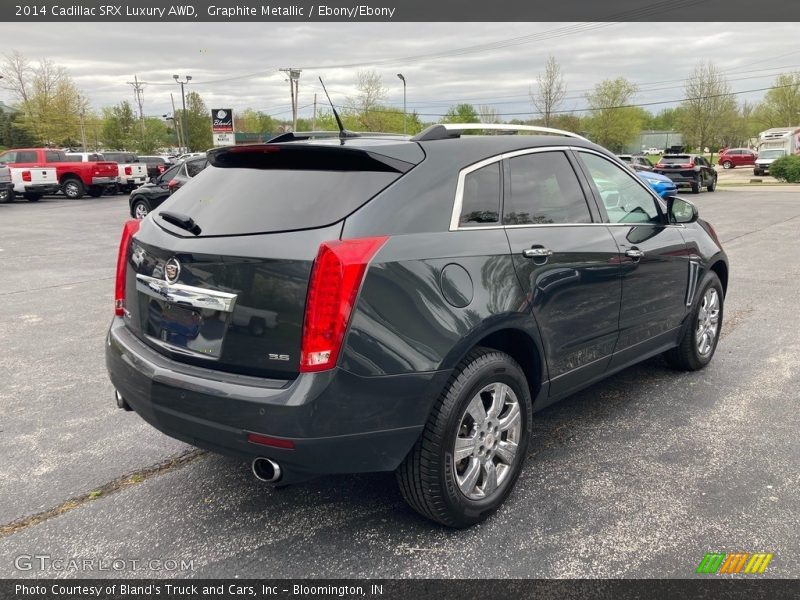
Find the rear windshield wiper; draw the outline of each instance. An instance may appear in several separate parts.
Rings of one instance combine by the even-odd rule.
[[[197,236],[201,234],[201,228],[196,224],[192,218],[184,214],[167,211],[161,211],[157,214],[166,221]]]

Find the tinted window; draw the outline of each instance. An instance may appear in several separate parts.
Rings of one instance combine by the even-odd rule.
[[[14,162],[20,163],[37,162],[37,153],[34,151],[16,151],[16,161]]]
[[[692,162],[692,157],[688,155],[672,155],[668,156],[665,156],[659,161],[663,164],[687,164]]]
[[[584,196],[576,175],[565,154],[561,152],[547,152],[525,155],[513,158],[509,161],[511,177],[504,208],[504,223],[508,225],[523,224],[581,223],[589,223],[592,219]]]
[[[45,158],[46,162],[63,162],[65,159],[65,155],[60,152],[49,151],[45,151]]]
[[[194,177],[204,169],[207,164],[207,160],[196,160],[192,161],[188,161],[186,164],[187,169],[187,173],[189,177]]]
[[[383,171],[341,171],[241,168],[208,166],[197,176],[173,194],[161,208],[190,216],[202,229],[202,236],[243,234],[280,231],[327,226],[343,219],[399,177],[399,173]]]
[[[13,152],[7,152],[0,155],[0,163],[12,163],[16,162],[16,152],[11,151]]]
[[[81,155],[73,154],[67,154],[65,159],[69,162],[82,162],[82,157]]]
[[[580,154],[601,197],[611,223],[660,223],[660,214],[657,208],[655,198],[630,174],[623,169],[598,155],[582,152]]]
[[[497,162],[469,173],[465,176],[464,183],[462,207],[459,223],[462,226],[478,226],[484,224],[499,223],[499,218],[501,174],[501,163]]]
[[[175,177],[182,165],[174,165],[174,166],[165,171],[164,173],[159,176],[159,181],[163,182],[167,182]]]
[[[627,163],[631,163],[633,159],[629,156],[619,156],[618,158],[622,161]]]

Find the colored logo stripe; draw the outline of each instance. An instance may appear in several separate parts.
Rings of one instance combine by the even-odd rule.
[[[737,574],[743,572],[749,574],[761,574],[766,570],[767,566],[774,556],[772,553],[733,553],[729,554],[718,552],[714,553],[706,553],[704,557],[696,569],[696,573],[703,574]]]

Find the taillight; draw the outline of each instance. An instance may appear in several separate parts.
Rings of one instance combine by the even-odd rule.
[[[23,171],[22,174],[22,180],[25,182],[31,182],[32,180],[31,172],[29,171]]]
[[[133,237],[140,227],[140,220],[127,220],[123,228],[122,235],[119,247],[116,272],[115,293],[115,314],[118,316],[123,316],[125,312],[127,253]]]
[[[160,164],[157,166],[159,174],[163,174],[166,169],[165,166],[166,165]]]
[[[126,166],[125,169],[125,175],[127,176],[131,176],[132,174],[132,167],[130,166]]]
[[[175,179],[173,179],[168,182],[168,189],[170,190],[174,190],[178,185],[178,181]]]
[[[694,168],[695,164],[694,162],[692,162],[682,165],[683,168]]]
[[[656,168],[664,168],[664,164],[663,164],[659,162],[653,167]]]
[[[339,240],[321,243],[312,269],[307,298],[301,348],[300,372],[311,372],[331,369],[336,365],[344,336],[355,301],[368,264],[388,238],[383,236],[348,240]]]

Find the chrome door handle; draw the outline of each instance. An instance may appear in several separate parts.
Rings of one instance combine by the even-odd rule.
[[[626,256],[636,259],[640,259],[641,258],[645,255],[644,251],[642,251],[638,249],[630,249],[625,252]]]
[[[540,247],[530,248],[522,250],[522,255],[527,258],[537,258],[548,257],[552,255],[553,253],[551,249]]]

